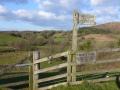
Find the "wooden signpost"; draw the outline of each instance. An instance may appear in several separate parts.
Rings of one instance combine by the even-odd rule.
[[[96,24],[95,21],[95,16],[94,15],[86,14],[82,14],[75,10],[74,9],[73,16],[73,30],[72,45],[72,49],[71,54],[72,52],[71,57],[71,64],[72,62],[71,67],[72,68],[71,71],[72,77],[71,78],[71,82],[76,82],[76,70],[77,60],[78,56],[77,58],[76,55],[78,50],[77,45],[77,33],[78,25],[95,25]],[[90,58],[88,56],[89,56],[88,54],[87,57],[85,58]]]
[[[97,18],[93,15],[87,14],[80,14],[79,17],[79,24],[82,25],[95,25],[96,24],[95,20]]]

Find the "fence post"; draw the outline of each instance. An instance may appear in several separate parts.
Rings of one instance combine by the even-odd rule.
[[[73,51],[71,56],[72,60],[72,82],[76,82],[76,53],[73,53]]]
[[[29,65],[28,69],[29,67],[29,90],[32,90],[32,65]],[[32,53],[31,55],[30,51],[28,56],[29,56],[30,63],[32,63],[31,56],[32,58]]]
[[[68,52],[67,59],[67,80],[68,86],[70,84],[72,80],[70,79],[72,79],[71,76],[71,68],[72,70],[71,65],[71,54],[72,53]]]
[[[37,74],[36,76],[34,72],[40,69],[40,65],[39,64],[35,64],[35,60],[41,59],[40,58],[40,52],[38,51],[33,51],[33,55],[32,64],[30,67],[30,82],[29,80],[30,84],[30,90],[37,90],[38,86],[39,85],[35,82],[39,79],[39,75]],[[32,86],[31,87],[31,85],[32,85]]]

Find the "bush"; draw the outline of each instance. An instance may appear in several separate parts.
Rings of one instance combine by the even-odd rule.
[[[21,41],[11,43],[10,46],[18,50],[29,50],[31,46],[29,42],[25,40],[21,40]]]
[[[92,49],[93,49],[93,44],[91,40],[88,40],[84,42],[80,45],[79,49],[82,50],[88,51]]]
[[[115,48],[116,47],[116,43],[114,42],[109,42],[108,45],[109,48]]]
[[[118,39],[117,44],[118,47],[120,47],[120,39]]]

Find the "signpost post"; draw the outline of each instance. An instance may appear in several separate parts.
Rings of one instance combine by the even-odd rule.
[[[72,48],[71,61],[72,65],[71,63],[71,69],[72,67],[71,72],[72,76],[71,77],[71,81],[74,82],[76,81],[76,67],[77,61],[76,63],[77,58],[76,55],[78,50],[77,45],[77,33],[78,25],[95,25],[96,24],[95,21],[95,16],[88,14],[82,14],[75,10],[74,9],[73,16],[73,29],[72,44]]]

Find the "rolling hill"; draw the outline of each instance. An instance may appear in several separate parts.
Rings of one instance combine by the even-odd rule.
[[[120,31],[120,22],[109,22],[111,23],[107,23],[95,26],[94,28],[103,29],[110,30],[114,31],[112,30],[116,31]]]
[[[38,48],[42,46],[47,47],[47,48],[51,45],[50,43],[54,44],[54,48],[55,46],[60,47],[61,47],[61,42],[62,44],[69,43],[71,43],[72,37],[72,31],[56,31],[50,30],[52,31],[42,31],[38,32],[32,31],[31,32],[27,31],[19,32],[15,31],[15,32],[10,31],[6,32],[0,32],[0,46],[2,46],[1,48],[3,48],[3,46],[12,46],[11,45],[12,42],[12,45],[15,44],[15,48],[21,47],[26,48],[26,45],[28,49],[29,48],[28,45],[32,48],[36,48],[36,47]],[[79,28],[78,33],[78,38],[84,37],[83,41],[87,40],[89,39],[93,41],[94,40],[99,43],[100,42],[100,45],[104,45],[102,44],[101,43],[105,42],[109,42],[109,40],[112,44],[114,41],[114,43],[120,39],[120,35],[119,37],[120,31],[120,22],[110,22],[112,23],[107,23],[99,25],[92,27]],[[66,44],[68,45],[66,47],[70,46],[70,44]],[[19,42],[23,40],[24,40],[24,42]],[[17,46],[16,44],[17,41]]]

